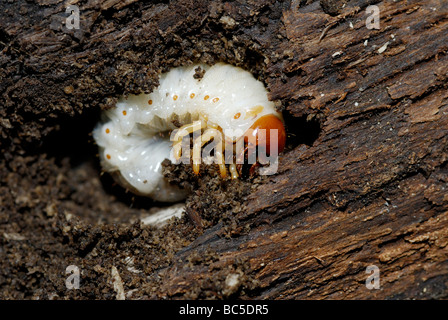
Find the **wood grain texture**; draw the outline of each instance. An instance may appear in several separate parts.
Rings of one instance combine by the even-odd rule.
[[[234,219],[241,230],[229,234],[225,220],[203,230],[194,240],[169,250],[169,259],[158,268],[151,266],[138,281],[122,275],[126,288],[151,292],[151,298],[237,297],[243,299],[392,299],[448,298],[448,38],[448,2],[441,0],[375,1],[351,1],[327,14],[318,1],[180,1],[146,3],[138,0],[70,1],[81,8],[81,30],[67,30],[64,26],[66,1],[36,1],[9,1],[4,3],[0,21],[0,129],[3,178],[15,171],[6,164],[32,150],[59,126],[58,122],[113,105],[118,94],[150,91],[157,83],[157,74],[172,67],[199,60],[210,63],[221,60],[245,67],[266,83],[272,100],[278,101],[287,120],[289,139],[294,142],[281,157],[278,173],[269,177],[246,197],[239,199],[241,207],[235,210]],[[379,267],[381,288],[377,290],[366,289],[366,268],[372,265]],[[376,4],[380,11],[380,29],[367,29],[366,24],[366,6]],[[300,126],[313,121],[318,124],[311,143],[299,138]],[[64,258],[87,262],[86,254],[64,253]],[[76,211],[91,210],[88,204],[75,203]],[[97,249],[104,230],[89,247]],[[147,290],[145,285],[158,284],[157,289]],[[67,245],[55,237],[59,247]]]
[[[435,298],[446,297],[448,262],[447,160],[448,124],[447,61],[446,57],[448,24],[446,19],[447,7],[440,2],[425,3],[416,1],[403,3],[382,2],[378,4],[381,14],[381,30],[373,31],[365,28],[365,11],[358,7],[347,8],[340,16],[329,17],[315,4],[310,9],[292,8],[282,14],[289,43],[285,44],[293,58],[267,67],[275,72],[287,74],[286,80],[273,76],[268,81],[272,97],[288,102],[286,110],[294,115],[323,114],[321,134],[311,147],[300,146],[282,156],[278,175],[251,195],[238,215],[242,223],[256,226],[246,235],[233,239],[210,238],[210,233],[198,239],[190,250],[197,250],[205,242],[221,255],[217,265],[226,265],[239,258],[249,259],[251,268],[262,288],[256,298],[297,299]],[[380,268],[381,290],[368,290],[365,284],[369,264]],[[178,276],[171,275],[163,286],[169,291],[175,286],[178,293]],[[189,273],[188,280],[196,281],[205,275],[200,267]],[[333,24],[321,42],[317,41],[326,24]],[[386,42],[388,48],[382,53],[377,52]],[[184,281],[183,290],[187,290],[190,282]],[[167,272],[173,275],[176,265]],[[215,228],[212,233],[219,234],[219,228]]]

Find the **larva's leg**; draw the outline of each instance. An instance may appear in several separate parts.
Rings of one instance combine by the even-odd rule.
[[[223,134],[221,130],[219,130],[219,126],[217,129],[220,133],[220,140],[217,148],[216,149],[216,156],[218,160],[218,164],[220,171],[221,177],[226,179],[227,175],[227,171],[225,161],[225,142],[223,138]]]
[[[206,127],[206,123],[203,121],[194,121],[194,122],[183,126],[178,129],[173,139],[173,155],[177,161],[178,160],[180,159],[182,154],[182,146],[183,138],[188,135],[194,132],[202,129]]]
[[[212,139],[218,140],[218,145],[215,149],[215,157],[217,160],[217,164],[219,165],[221,177],[225,178],[227,175],[227,171],[225,165],[224,155],[222,151],[223,149],[222,137],[222,133],[217,129],[211,128],[206,130],[203,134],[194,141],[193,146],[193,170],[195,174],[199,174],[200,167],[201,153],[202,146],[208,142]]]
[[[182,153],[182,141],[178,142],[175,142],[173,145],[173,154],[174,158],[178,161],[181,157]]]
[[[236,174],[242,174],[242,171],[243,165],[245,161],[245,156],[248,151],[248,146],[247,146],[243,148],[242,149],[239,153],[237,150],[237,153],[235,155],[236,165],[232,168],[233,167],[228,168],[231,170],[231,173],[234,169]]]
[[[193,162],[193,170],[196,175],[198,175],[200,170],[201,154],[202,141],[202,137],[200,135],[193,143],[193,154],[192,158]]]
[[[201,129],[206,128],[207,124],[203,121],[195,121],[193,122],[180,127],[174,137],[174,141],[181,141],[184,136],[193,132]]]
[[[250,167],[249,172],[250,175],[254,175],[255,171],[256,168],[260,166],[260,165],[258,162],[254,164]]]
[[[219,128],[220,127],[216,124],[209,122],[207,124],[208,129],[209,128],[218,130]]]
[[[218,160],[218,164],[220,171],[221,176],[222,178],[226,178],[227,176],[227,170],[225,164],[224,158],[224,154],[221,152],[223,151],[215,150],[215,156]]]
[[[229,170],[231,174],[231,178],[233,179],[237,179],[239,176],[237,170],[236,164],[230,164],[229,166]]]

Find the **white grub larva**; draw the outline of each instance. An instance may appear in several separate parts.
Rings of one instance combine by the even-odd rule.
[[[148,196],[160,202],[173,202],[183,200],[188,192],[166,182],[162,174],[161,162],[166,158],[176,163],[180,156],[179,148],[173,148],[172,131],[178,129],[179,124],[188,135],[194,131],[194,123],[199,123],[201,130],[208,129],[223,133],[225,141],[233,143],[244,136],[248,131],[255,132],[260,129],[274,129],[278,131],[278,153],[284,149],[285,131],[283,125],[282,115],[275,110],[274,103],[268,100],[267,91],[261,82],[256,80],[253,75],[241,68],[222,63],[210,66],[204,64],[175,68],[159,77],[159,87],[149,94],[132,95],[126,98],[121,97],[114,108],[104,111],[100,122],[93,131],[93,136],[100,149],[100,157],[103,170],[111,173],[121,185],[140,195]],[[226,136],[225,131],[239,129],[240,136]],[[236,168],[234,163],[229,169],[232,178],[239,177]],[[205,71],[203,77],[199,79],[195,75],[198,67]],[[221,176],[225,177],[227,172],[223,163],[220,167]],[[199,166],[192,165],[194,172],[199,174]],[[269,145],[269,138],[265,138],[265,142]],[[178,138],[182,139],[185,134],[181,134]],[[256,145],[260,143],[257,136]]]

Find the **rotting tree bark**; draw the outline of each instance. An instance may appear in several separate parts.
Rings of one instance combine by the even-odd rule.
[[[234,270],[238,281],[227,287],[216,297],[234,295],[244,298],[301,299],[442,298],[448,297],[448,94],[446,81],[448,77],[448,4],[444,1],[352,1],[326,14],[318,2],[308,1],[277,2],[271,1],[179,1],[170,3],[144,4],[138,1],[101,1],[77,2],[82,12],[82,29],[69,31],[63,27],[65,2],[49,1],[2,3],[5,8],[0,24],[2,129],[3,177],[15,170],[8,163],[27,153],[31,145],[57,128],[61,118],[112,104],[117,94],[152,89],[158,72],[194,60],[209,62],[222,60],[245,67],[263,79],[270,89],[271,99],[282,102],[290,135],[298,134],[294,128],[305,119],[319,121],[318,138],[309,145],[299,141],[280,157],[279,172],[247,197],[234,217],[245,230],[228,237],[225,223],[221,222],[207,229],[192,242],[174,252],[170,263],[161,269],[148,271],[150,276],[162,279],[152,297],[161,298],[194,297],[190,289],[200,282],[209,291],[214,270],[229,270],[238,262],[245,266]],[[374,2],[380,9],[380,30],[366,28],[366,7]],[[366,267],[376,265],[380,271],[381,289],[366,289]],[[207,259],[192,261],[192,256],[211,256]],[[254,283],[252,287],[243,288],[248,278]]]

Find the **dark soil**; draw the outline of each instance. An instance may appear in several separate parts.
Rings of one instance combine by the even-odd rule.
[[[212,63],[222,61],[244,67],[262,78],[265,71],[265,50],[246,34],[255,32],[265,38],[277,34],[282,10],[288,7],[287,3],[268,1],[227,4],[205,1],[179,1],[171,3],[147,4],[137,2],[123,8],[119,6],[97,10],[106,3],[80,4],[82,12],[88,12],[82,17],[80,30],[69,31],[60,24],[67,15],[60,13],[63,7],[56,1],[45,10],[46,5],[20,2],[2,2],[1,50],[2,80],[2,117],[0,210],[0,299],[114,299],[117,293],[113,290],[111,268],[116,267],[125,286],[126,298],[165,298],[166,294],[158,291],[158,282],[163,281],[163,269],[170,265],[176,253],[189,244],[208,228],[219,223],[225,223],[228,237],[242,228],[232,218],[253,185],[246,181],[221,181],[213,167],[199,178],[191,174],[191,168],[171,166],[167,173],[177,183],[190,181],[196,191],[187,201],[187,211],[182,219],[176,219],[161,229],[141,225],[138,219],[155,206],[164,206],[149,199],[135,196],[118,186],[109,175],[102,173],[90,132],[99,119],[100,109],[111,107],[118,95],[151,90],[156,83],[157,75],[173,67],[194,62]],[[225,290],[223,283],[230,271],[245,274],[245,261],[240,261],[231,267],[217,271],[209,283],[198,283],[184,298],[221,298],[234,293]],[[49,32],[58,48],[45,48],[50,40],[43,35],[41,40],[22,40],[33,27],[48,28],[40,19],[51,23]],[[132,25],[136,32],[125,41],[114,35],[103,43],[96,43],[96,37],[103,32],[119,33],[118,26]],[[81,281],[79,290],[67,290],[65,282],[68,265],[76,265],[81,271]],[[206,258],[193,255],[188,260],[197,265],[198,259],[213,260],[216,253],[210,252]],[[243,287],[251,290],[254,285],[249,275]],[[231,16],[235,25],[219,20],[224,15]],[[21,31],[10,31],[14,25],[22,25]],[[60,59],[52,59],[52,54],[62,55]],[[132,269],[127,258],[132,257]],[[236,24],[241,31],[234,32]]]
[[[393,1],[355,0],[351,1],[197,0],[154,1],[80,0],[81,29],[67,29],[64,0],[11,1],[0,2],[0,299],[111,299],[122,298],[133,299],[233,298],[248,299],[411,299],[448,297],[448,198],[445,193],[448,180],[448,42],[447,4],[443,1]],[[168,180],[193,188],[193,193],[186,201],[186,214],[159,229],[139,223],[152,208],[164,206],[149,199],[136,196],[116,184],[110,175],[102,173],[91,133],[103,109],[110,108],[121,94],[149,92],[157,85],[158,74],[177,66],[200,62],[211,64],[221,61],[245,68],[265,83],[285,118],[288,146],[280,158],[279,173],[274,176],[254,176],[232,181],[219,179],[216,168],[204,166],[200,177],[193,175],[189,166],[163,165]],[[366,29],[366,6],[377,3],[381,11],[381,29]],[[366,266],[379,266],[382,279],[380,290],[366,290]],[[80,289],[68,289],[66,268],[75,265],[80,272]]]

